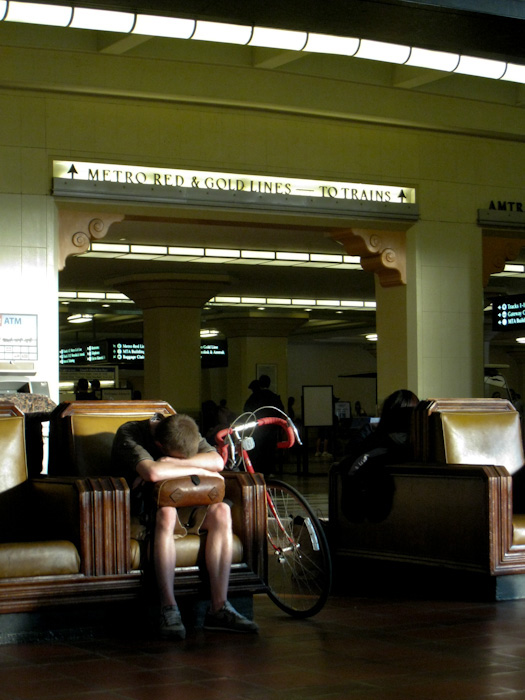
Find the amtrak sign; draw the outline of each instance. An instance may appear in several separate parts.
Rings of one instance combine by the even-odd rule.
[[[414,188],[400,185],[368,184],[348,182],[304,179],[181,169],[147,167],[77,161],[53,161],[53,193],[57,196],[172,203],[190,206],[289,211],[301,209],[306,213],[347,214],[352,211],[378,215],[381,211],[387,218],[417,219],[416,193]]]

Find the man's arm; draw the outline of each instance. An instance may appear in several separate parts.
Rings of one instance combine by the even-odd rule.
[[[139,462],[135,468],[140,477],[146,481],[152,482],[156,482],[181,476],[191,475],[204,476],[209,475],[210,472],[217,473],[223,470],[224,466],[223,461],[219,454],[215,450],[207,452],[200,452],[190,458],[179,458],[164,456],[157,461],[145,459]]]

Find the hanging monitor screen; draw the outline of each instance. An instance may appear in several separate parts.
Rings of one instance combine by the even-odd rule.
[[[207,340],[201,343],[201,368],[205,369],[219,367],[226,367],[228,364],[228,355],[227,340],[223,339],[218,340]]]
[[[519,331],[525,329],[525,295],[512,295],[493,300],[492,319],[492,329],[495,331]]]

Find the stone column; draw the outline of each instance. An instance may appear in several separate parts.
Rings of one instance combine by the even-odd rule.
[[[390,231],[354,229],[334,234],[349,253],[362,255],[362,266],[376,274],[377,327],[378,337],[377,360],[379,403],[394,390],[407,387],[421,398],[454,397],[474,397],[483,395],[483,311],[482,232],[477,225],[448,222],[420,221],[408,231]]]
[[[201,307],[229,283],[229,277],[217,275],[168,274],[135,275],[111,280],[111,284],[135,302],[143,311],[145,355],[144,372],[144,398],[167,400],[179,413],[187,413],[195,417],[199,416],[201,405],[201,380],[200,335]]]

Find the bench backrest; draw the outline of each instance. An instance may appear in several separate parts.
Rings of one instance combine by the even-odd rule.
[[[519,413],[514,408],[508,401],[488,399],[448,399],[432,401],[418,409],[416,418],[418,422],[416,458],[428,462],[452,464],[470,464],[504,466],[512,475],[522,468],[525,462]]]
[[[50,450],[49,473],[55,475],[74,475],[89,477],[111,475],[115,476],[111,463],[111,453],[114,436],[120,426],[128,421],[150,419],[156,412],[167,416],[174,413],[172,407],[164,402],[136,401],[124,402],[100,401],[86,402],[80,401],[69,404],[52,422],[50,430]]]
[[[24,416],[11,416],[7,417],[0,417],[0,493],[4,493],[26,481],[28,476],[27,471],[25,447],[24,420]]]

